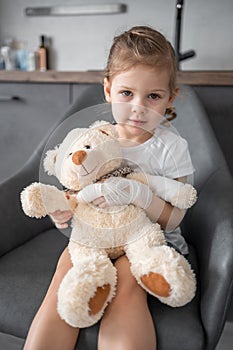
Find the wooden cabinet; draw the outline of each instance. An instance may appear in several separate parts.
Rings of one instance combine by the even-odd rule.
[[[63,116],[68,109],[70,104],[70,84],[22,83],[1,83],[0,86],[0,182],[13,174],[19,169],[30,156],[36,147],[45,136],[48,135],[52,128]]]

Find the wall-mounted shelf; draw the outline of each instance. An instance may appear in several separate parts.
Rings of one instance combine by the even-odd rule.
[[[127,10],[127,5],[120,3],[114,4],[97,4],[93,5],[93,4],[69,6],[61,6],[39,7],[29,7],[25,8],[25,15],[30,17],[35,16],[69,16],[92,15],[101,15],[112,14],[125,13]]]

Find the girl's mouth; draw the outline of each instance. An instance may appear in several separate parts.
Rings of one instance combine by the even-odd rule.
[[[140,127],[145,125],[147,123],[145,121],[137,120],[131,120],[130,118],[129,122],[135,126],[139,126]]]

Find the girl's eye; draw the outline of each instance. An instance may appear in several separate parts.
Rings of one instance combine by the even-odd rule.
[[[92,147],[90,145],[86,145],[82,148],[89,149]]]
[[[122,95],[127,97],[132,96],[132,93],[130,91],[126,90],[127,91],[122,91],[121,93]]]
[[[152,93],[148,95],[149,99],[151,99],[156,100],[160,98],[160,96],[159,95],[155,93]]]

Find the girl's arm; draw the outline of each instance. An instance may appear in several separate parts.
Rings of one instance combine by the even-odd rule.
[[[157,196],[153,194],[152,200],[148,208],[146,209],[145,209],[148,216],[152,221],[157,222],[158,222],[165,231],[171,231],[177,227],[181,222],[184,217],[186,210],[182,210],[177,208],[173,206],[169,203],[163,200]],[[182,177],[175,180],[185,183],[187,179],[186,177]]]
[[[172,206],[170,203],[166,202],[157,196],[153,195],[151,203],[147,209],[145,209],[146,212],[151,221],[158,222],[165,231],[171,231],[177,227],[181,222],[186,212],[186,210],[182,210]]]

